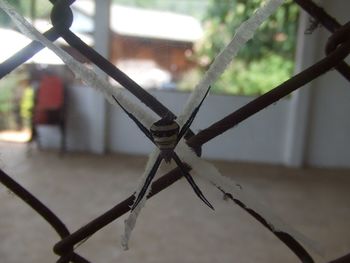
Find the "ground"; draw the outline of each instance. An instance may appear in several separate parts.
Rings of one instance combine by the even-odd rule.
[[[129,252],[122,251],[120,244],[124,217],[100,231],[77,250],[93,263],[174,262],[196,263],[227,262],[247,263],[300,262],[292,253],[272,235],[252,219],[243,211],[228,201],[223,201],[221,194],[209,185],[196,178],[208,199],[215,207],[214,213],[197,198],[186,181],[181,180],[149,201],[141,215],[132,237]],[[56,152],[33,150],[29,157],[26,153],[26,144],[0,142],[0,167],[32,192],[61,217],[72,232],[107,210],[130,195],[138,181],[146,161],[146,157],[114,154],[101,156],[68,153],[62,157]],[[259,200],[269,207],[286,222],[321,246],[325,254],[325,259],[313,254],[317,262],[325,262],[340,256],[350,251],[350,190],[350,171],[331,169],[293,169],[276,166],[222,162],[213,162],[224,175],[235,179],[245,188],[253,192]],[[52,251],[52,247],[58,240],[56,233],[35,213],[0,184],[0,262],[5,263],[39,263],[56,262],[57,258]]]

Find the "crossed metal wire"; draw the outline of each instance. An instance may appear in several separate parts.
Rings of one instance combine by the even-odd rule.
[[[189,146],[193,148],[198,155],[200,155],[202,145],[219,135],[296,90],[328,71],[334,68],[345,78],[350,82],[350,66],[343,60],[350,54],[350,21],[343,26],[311,0],[294,0],[297,4],[312,16],[318,22],[332,33],[325,48],[326,57],[278,86],[203,130],[195,135],[192,131],[188,131],[185,137]],[[71,233],[60,219],[55,214],[33,195],[0,169],[0,182],[18,196],[46,220],[57,232],[61,239],[54,247],[54,252],[60,256],[58,263],[65,263],[69,262],[82,263],[90,262],[88,260],[74,252],[74,246],[92,235],[130,210],[134,200],[134,196],[129,197],[76,231]],[[49,40],[54,41],[61,37],[65,39],[69,45],[77,50],[90,61],[127,89],[141,101],[161,117],[168,116],[175,117],[173,113],[130,78],[107,60],[77,37],[69,28],[73,20],[73,16],[70,6],[76,0],[49,0],[53,5],[51,16],[53,27],[44,34]],[[301,262],[314,262],[312,258],[304,248],[291,236],[287,233],[274,231],[261,215],[249,208],[235,198],[233,194],[224,192],[234,203],[243,209],[264,226],[294,252]],[[38,42],[34,41],[0,65],[0,79],[24,63],[44,47]],[[152,184],[152,191],[146,198],[150,198],[171,185],[182,177],[180,169],[176,168],[161,177]],[[350,262],[350,254],[331,262],[338,263]]]

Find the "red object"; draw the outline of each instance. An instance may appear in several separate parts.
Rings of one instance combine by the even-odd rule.
[[[44,76],[41,81],[36,98],[36,102],[34,116],[34,124],[55,124],[59,123],[62,116],[62,112],[64,104],[64,87],[62,82],[60,78],[56,76]]]
[[[47,125],[55,125],[59,127],[61,134],[61,153],[65,153],[65,105],[66,107],[65,98],[65,90],[63,82],[58,76],[52,75],[44,75],[41,79],[40,84],[36,93],[35,102],[32,120],[32,136],[28,143],[32,143],[35,139],[39,148],[41,147],[40,142],[39,135],[37,130],[37,126],[42,124]]]

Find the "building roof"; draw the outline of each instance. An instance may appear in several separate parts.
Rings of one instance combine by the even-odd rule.
[[[201,38],[203,34],[203,30],[199,21],[193,17],[186,15],[164,11],[160,11],[133,7],[129,7],[113,4],[111,7],[111,12],[110,21],[111,29],[116,33],[123,35],[150,38],[189,42],[193,42]],[[73,5],[75,19],[75,23],[72,27],[78,31],[92,32],[93,28],[92,17],[94,13],[94,2],[83,0],[81,1],[76,1]]]

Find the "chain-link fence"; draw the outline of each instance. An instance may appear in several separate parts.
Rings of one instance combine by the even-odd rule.
[[[200,155],[202,145],[240,123],[330,70],[334,68],[346,79],[350,81],[350,67],[344,60],[350,52],[350,22],[342,25],[325,11],[310,0],[294,0],[298,5],[312,16],[314,20],[314,25],[321,24],[332,33],[325,48],[325,57],[313,65],[289,79],[269,92],[255,99],[197,134],[190,131],[185,135],[188,145],[194,149]],[[61,239],[54,247],[55,253],[61,257],[57,262],[73,262],[80,263],[89,261],[75,252],[74,247],[104,227],[128,212],[133,204],[135,197],[132,195],[89,223],[72,233],[67,228],[60,218],[34,196],[15,181],[8,175],[0,169],[0,182],[8,188],[30,206],[48,222],[56,231]],[[70,29],[73,18],[70,6],[75,0],[50,0],[53,5],[51,16],[53,27],[43,34],[50,40],[54,41],[61,37],[71,46],[108,75],[114,79],[162,118],[166,116],[175,118],[175,115],[156,99],[125,74],[76,36]],[[226,196],[258,221],[294,252],[302,262],[314,262],[311,256],[293,236],[285,232],[277,231],[257,212],[248,207],[235,197],[233,193],[223,192]],[[0,79],[21,65],[44,47],[41,43],[34,41],[0,65]],[[150,198],[168,187],[181,178],[183,174],[180,168],[177,168],[162,176],[152,184],[152,191],[146,198]],[[350,262],[349,255],[332,262]]]

